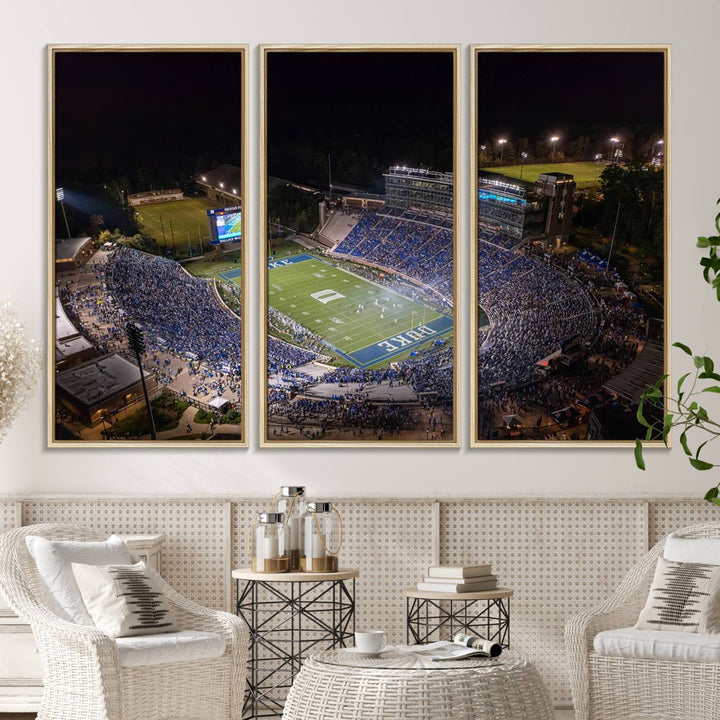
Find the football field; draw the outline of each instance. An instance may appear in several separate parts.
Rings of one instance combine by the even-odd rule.
[[[364,368],[383,365],[406,356],[416,349],[452,333],[453,318],[307,254],[268,262],[268,304],[323,338],[339,356],[353,366]]]
[[[193,275],[206,278],[217,277],[233,282],[239,285],[241,284],[242,250],[226,252],[223,260],[217,261],[204,258],[183,263],[183,267]]]
[[[197,253],[197,247],[200,242],[207,242],[209,238],[209,228],[207,214],[207,209],[218,208],[217,204],[203,197],[198,197],[163,203],[151,204],[138,207],[136,211],[139,215],[143,233],[156,239],[158,244],[173,247],[173,237],[178,256],[185,256],[189,254],[188,243],[192,244],[194,253]]]
[[[500,173],[512,178],[524,180],[530,182],[535,182],[541,173],[551,173],[555,172],[572,174],[578,188],[588,188],[600,185],[600,175],[607,166],[603,163],[589,162],[567,162],[563,163],[555,163],[512,165],[508,166],[481,168],[485,171]]]

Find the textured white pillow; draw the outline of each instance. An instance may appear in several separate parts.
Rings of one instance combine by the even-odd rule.
[[[175,613],[155,578],[149,573],[147,565],[141,561],[134,565],[120,565],[98,566],[72,563],[72,569],[87,610],[97,628],[114,638],[177,632]]]
[[[675,562],[720,565],[720,538],[683,538],[671,532],[666,538],[663,555],[664,558]]]
[[[92,565],[133,564],[133,559],[125,543],[120,537],[113,535],[105,542],[52,541],[38,536],[26,536],[26,545],[36,564],[49,607],[57,615],[63,619],[82,625],[93,625],[92,620],[85,607],[71,566],[73,562]]]
[[[720,565],[696,563],[682,563],[659,558],[649,594],[635,627],[642,630],[673,631],[688,633],[715,634],[720,633]]]

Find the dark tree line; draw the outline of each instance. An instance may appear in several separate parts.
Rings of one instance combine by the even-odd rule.
[[[322,199],[322,195],[318,193],[310,193],[289,185],[282,184],[275,187],[268,193],[267,204],[268,217],[270,221],[305,234],[310,234],[317,228],[319,221],[319,203]]]
[[[654,169],[640,163],[633,163],[626,166],[611,165],[604,170],[601,176],[603,200],[603,208],[599,220],[598,229],[604,234],[612,234],[617,217],[617,228],[615,232],[615,243],[639,247],[647,256],[662,257],[664,245],[664,172],[660,169]]]
[[[428,140],[386,141],[369,142],[358,138],[350,138],[347,144],[329,142],[324,150],[318,150],[317,144],[303,141],[288,141],[276,145],[270,144],[268,150],[268,166],[270,175],[303,183],[324,190],[328,188],[328,169],[331,162],[333,183],[343,183],[357,186],[379,194],[384,192],[383,175],[391,165],[397,164],[446,171],[453,170],[453,149],[452,138],[439,134]]]
[[[603,236],[610,237],[615,232],[616,249],[626,246],[638,247],[646,257],[662,258],[664,254],[664,173],[662,169],[650,167],[642,163],[631,163],[627,165],[610,165],[602,172],[600,193],[597,198],[583,198],[574,221],[574,225],[598,230]]]
[[[539,137],[505,137],[506,142],[501,145],[496,137],[482,137],[482,131],[478,144],[478,158],[480,166],[509,165],[525,163],[592,161],[598,159],[610,161],[616,147],[621,150],[620,158],[624,161],[637,162],[647,162],[662,149],[658,143],[663,137],[662,131],[658,127],[640,126],[635,128],[624,127],[620,128],[596,127],[586,129],[570,137],[558,136],[558,140],[554,143],[549,139],[555,135],[551,130]],[[620,141],[616,144],[611,142],[610,137],[617,137]]]

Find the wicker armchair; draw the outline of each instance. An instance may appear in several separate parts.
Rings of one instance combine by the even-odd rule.
[[[665,661],[601,656],[594,653],[593,638],[600,632],[634,625],[647,598],[658,558],[663,554],[664,540],[656,545],[624,578],[615,594],[595,608],[571,618],[566,625],[565,632],[570,670],[570,681],[577,720],[620,720],[650,717],[659,720],[717,720],[720,716],[720,663]],[[676,532],[679,536],[691,538],[720,538],[720,522],[689,526]]]
[[[39,535],[52,540],[96,541],[107,539],[99,532],[61,525],[45,524],[24,527],[0,534],[0,589],[15,612],[31,625],[42,661],[45,687],[38,720],[167,720],[171,719],[240,720],[242,712],[249,638],[245,624],[233,614],[209,610],[182,597],[157,576],[164,592],[176,612],[180,629],[218,633],[226,638],[226,652],[219,658],[126,668],[120,666],[117,646],[114,640],[94,627],[77,625],[59,618],[47,607],[35,564],[26,548],[26,535]]]

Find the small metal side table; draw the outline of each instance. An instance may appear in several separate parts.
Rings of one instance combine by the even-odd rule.
[[[510,648],[510,599],[514,593],[513,589],[499,588],[491,591],[471,592],[465,593],[420,591],[415,589],[405,590],[407,627],[406,632],[407,643],[424,644],[440,639],[449,640],[456,632],[464,632],[498,642],[504,648]]]
[[[257,573],[247,568],[231,571],[237,587],[237,613],[248,625],[252,642],[248,670],[247,691],[242,718],[278,717],[282,715],[286,695],[301,667],[301,663],[310,652],[352,645],[355,628],[355,583],[360,574],[358,569],[343,569],[335,573]]]

